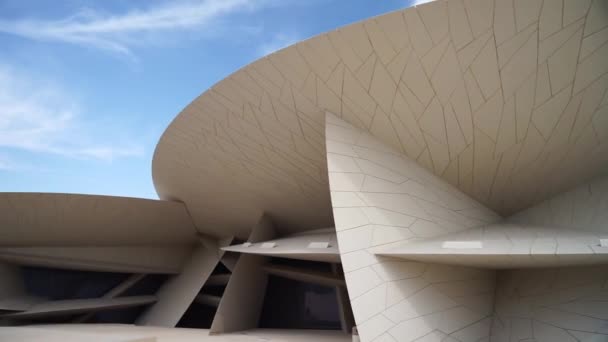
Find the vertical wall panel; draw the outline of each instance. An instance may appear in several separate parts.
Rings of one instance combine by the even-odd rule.
[[[492,329],[492,340],[497,342],[530,339],[540,342],[608,341],[608,266],[596,266],[592,267],[567,267],[548,269],[514,270],[499,272],[495,304],[495,319]],[[544,201],[507,219],[524,227],[528,225],[556,227],[566,230],[578,230],[608,233],[608,177],[603,177],[582,185]],[[598,246],[597,252],[602,249]]]
[[[157,294],[158,298],[158,302],[151,307],[135,322],[139,325],[155,326],[174,327],[193,301],[219,261],[217,251],[206,248],[201,243],[194,251],[190,259],[184,266],[180,274],[172,277],[161,287]]]
[[[492,328],[492,342],[521,341],[552,342],[576,342],[581,341],[596,342],[608,340],[608,266],[603,266],[542,269],[530,269],[501,271],[498,276],[495,316]]]
[[[211,327],[210,333],[218,333],[231,332],[257,328],[263,304],[267,281],[267,275],[261,267],[268,261],[269,257],[243,254],[239,258],[224,292]],[[268,217],[263,216],[258,223],[252,230],[248,242],[256,243],[274,238],[274,227]]]
[[[601,177],[592,181],[539,203],[539,204],[518,213],[509,218],[509,221],[522,224],[531,224],[544,226],[603,233],[608,233],[608,177]]]
[[[17,266],[1,262],[0,263],[0,310],[26,310],[30,303],[26,297],[25,288],[21,273]]]
[[[460,341],[474,341],[489,337],[493,301],[495,273],[491,271],[406,261],[376,256],[375,251],[405,243],[411,239],[428,237],[482,226],[497,221],[500,217],[421,167],[417,163],[333,115],[328,113],[326,119],[327,154],[332,204],[341,258],[354,316],[362,341],[386,340],[393,341],[412,341],[422,337],[442,339],[451,336]]]

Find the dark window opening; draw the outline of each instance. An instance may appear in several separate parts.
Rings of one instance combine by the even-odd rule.
[[[160,288],[168,279],[168,275],[162,274],[149,274],[144,277],[118,297],[151,295],[155,295]]]
[[[259,328],[290,329],[314,329],[341,330],[339,307],[335,288],[278,277],[271,274],[268,278],[267,287],[262,311],[259,323]]]
[[[101,298],[108,292],[129,278],[131,274],[123,273],[87,271],[25,266],[21,267],[26,291],[30,295],[51,300],[65,300]],[[36,318],[16,320],[15,324],[21,325],[26,324],[36,324],[71,323],[75,322],[88,323],[116,323],[133,324],[148,306],[104,310],[92,313],[64,314],[59,314],[55,316],[43,316]],[[168,275],[158,274],[147,275],[117,297],[154,295],[167,279]]]
[[[25,288],[28,294],[53,300],[83,299],[100,297],[107,292],[128,278],[129,274],[125,273],[103,272],[61,269],[25,266],[21,268],[23,276]]]
[[[193,302],[189,307],[180,320],[176,326],[183,328],[191,328],[208,329],[211,327],[217,308],[195,302]]]
[[[306,329],[341,330],[340,306],[338,302],[336,286],[325,285],[299,280],[285,278],[281,276],[269,274],[263,306],[258,326],[262,328],[287,329]],[[332,264],[324,262],[279,258],[271,258],[269,265],[286,266],[295,270],[300,270],[304,273],[308,272],[315,273],[320,272],[334,274]],[[342,269],[338,267],[336,277],[343,277]],[[346,309],[350,309],[349,305]]]

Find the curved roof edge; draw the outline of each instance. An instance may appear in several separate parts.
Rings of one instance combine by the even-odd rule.
[[[55,245],[68,246],[144,245],[191,244],[196,238],[197,231],[184,204],[180,202],[111,196],[53,193],[0,193],[0,227],[2,227],[2,246],[51,246]]]

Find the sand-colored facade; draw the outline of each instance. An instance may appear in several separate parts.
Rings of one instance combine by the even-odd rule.
[[[603,0],[440,0],[371,18],[311,38],[264,57],[240,69],[201,94],[175,117],[158,142],[152,165],[153,180],[161,201],[82,195],[0,193],[0,322],[5,325],[26,325],[37,322],[90,323],[82,325],[55,325],[45,328],[11,327],[0,335],[35,341],[45,334],[60,341],[85,336],[105,341],[201,340],[351,340],[354,325],[361,341],[506,341],[608,341],[608,21],[608,2]],[[122,280],[92,298],[43,298],[27,283],[42,276],[39,269],[97,272]],[[93,325],[107,319],[94,313],[130,307],[142,310],[127,323],[149,327]],[[305,312],[309,325],[290,329],[277,323],[300,311]],[[143,280],[166,276],[151,293],[143,293]],[[200,330],[171,330],[194,325]],[[322,327],[330,330],[301,330]]]

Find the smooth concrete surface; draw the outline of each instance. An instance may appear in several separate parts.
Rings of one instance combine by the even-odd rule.
[[[25,310],[30,303],[29,297],[26,293],[24,284],[21,273],[18,267],[0,261],[0,310]]]
[[[259,342],[263,341],[272,342],[308,342],[312,340],[320,342],[352,342],[352,337],[339,331],[300,330],[256,329],[219,335],[209,335],[207,329],[189,329],[181,328],[177,329],[153,327],[142,327],[130,325],[114,324],[67,324],[65,325],[43,325],[27,327],[6,327],[0,329],[0,340],[27,342],[80,342],[84,341],[97,342],[153,342]]]
[[[71,269],[108,272],[177,274],[191,255],[193,248],[188,245],[143,246],[139,245],[128,246],[124,246],[84,247],[20,247],[14,248],[0,247],[0,260],[23,266],[34,266],[64,269]]]
[[[261,314],[267,283],[267,274],[263,272],[262,267],[267,261],[267,257],[252,255],[242,255],[239,258],[230,280],[227,285],[220,301],[209,332],[214,334],[219,333],[233,332],[257,328],[258,321]]]
[[[262,269],[263,265],[267,263],[269,258],[264,256],[243,254],[239,256],[227,285],[224,291],[210,329],[210,332],[214,334],[247,330],[257,328],[263,305],[268,277]],[[248,243],[256,243],[272,239],[276,233],[274,224],[268,216],[262,215],[256,225],[252,228]]]
[[[409,260],[495,269],[505,269],[537,267],[576,266],[598,264],[608,264],[608,247],[600,247],[600,238],[608,235],[583,231],[510,224],[497,224],[488,226],[416,241],[375,253],[378,255],[389,256]],[[453,248],[444,247],[450,243],[461,243]],[[465,243],[474,243],[471,248]]]
[[[237,260],[238,262],[239,254],[237,253],[226,253],[221,257],[220,261],[230,272],[234,271],[234,269],[236,266]]]
[[[339,263],[340,261],[337,240],[334,228],[327,229],[315,230],[311,232],[305,232],[284,237],[260,242],[259,243],[234,245],[222,248],[222,250],[246,254],[251,254],[285,258],[303,260],[317,261]],[[270,248],[265,246],[272,246]]]
[[[125,308],[137,306],[141,306],[155,303],[157,300],[156,296],[129,296],[131,297],[109,298],[101,298],[81,299],[65,300],[47,301],[35,304],[26,310],[17,312],[6,313],[0,314],[0,319],[25,319],[75,314]]]
[[[307,39],[258,60],[233,73],[200,95],[176,117],[159,141],[153,159],[153,180],[160,197],[184,200],[197,226],[212,235],[247,237],[247,229],[263,211],[269,213],[281,228],[280,234],[331,226],[331,207],[325,157],[324,114],[327,110],[400,152],[501,215],[510,215],[599,175],[608,167],[608,44],[608,3],[604,0],[438,0],[372,18]]]
[[[162,246],[192,244],[197,232],[184,204],[176,201],[166,201],[110,196],[74,194],[46,193],[0,193],[0,223],[1,231],[0,246],[11,247],[58,246],[62,247],[75,246],[109,246],[126,245],[141,246],[158,245]]]
[[[215,268],[219,261],[218,250],[213,250],[206,248],[202,243],[194,249],[189,261],[182,268],[181,273],[173,276],[164,283],[157,293],[158,302],[152,306],[137,319],[136,324],[148,326],[175,327]]]
[[[579,230],[593,232],[604,237],[608,237],[608,170],[605,171],[607,175],[603,175],[589,182],[568,191],[546,200],[534,206],[520,212],[508,218],[508,221],[517,224],[526,224],[555,227],[566,230],[575,231]]]

